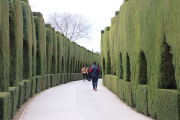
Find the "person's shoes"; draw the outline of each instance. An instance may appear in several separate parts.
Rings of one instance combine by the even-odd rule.
[[[95,91],[97,91],[97,87],[95,87]]]
[[[93,90],[95,90],[94,88]]]

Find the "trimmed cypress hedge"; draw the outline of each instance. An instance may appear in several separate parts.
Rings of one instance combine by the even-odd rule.
[[[118,95],[121,100],[125,101],[124,94],[124,87],[123,83],[124,83],[122,79],[119,79],[119,94]]]
[[[74,80],[78,80],[82,79],[82,75],[80,72],[84,65],[89,66],[94,60],[100,67],[100,56],[75,43],[76,42],[71,42],[68,38],[53,28],[52,29],[50,24],[45,24],[44,22],[43,15],[39,12],[32,12],[28,0],[2,0],[0,3],[0,15],[1,13],[0,20],[0,58],[1,62],[0,63],[1,78],[0,83],[0,109],[0,119],[4,120],[8,120],[12,118],[16,111],[28,98],[32,96],[36,93],[46,89],[60,84],[64,84]],[[10,94],[6,94],[6,92],[10,92]]]
[[[147,116],[149,115],[148,110],[148,89],[147,85],[140,85],[139,84],[137,93],[136,98],[136,102],[137,100],[136,105],[136,109],[138,112],[142,113]]]
[[[179,110],[180,102],[180,92],[179,92],[176,90],[172,90],[158,89],[157,96],[157,120],[179,120],[180,116],[180,108]]]
[[[132,93],[131,82],[126,82],[126,102],[129,106],[133,107],[132,97]]]
[[[33,96],[36,92],[36,77],[32,77],[31,80],[31,92],[30,96]]]
[[[61,74],[57,74],[56,85],[59,85],[60,83],[61,78]]]
[[[0,84],[0,92],[8,92],[9,90],[9,80],[10,64],[10,57],[9,40],[9,2],[6,0],[1,0],[0,3],[0,9],[1,7],[0,14],[1,14],[0,21],[0,51],[1,51],[0,54],[0,79],[1,77]]]
[[[25,88],[24,95],[26,97],[24,97],[26,101],[30,96],[31,94],[31,80],[22,80],[23,83],[24,81],[24,90]]]
[[[20,81],[22,80],[23,70],[22,72],[23,62],[23,22],[22,9],[21,0],[15,0],[13,1],[9,1],[9,24],[10,48],[10,69],[9,82],[9,86],[18,86]]]
[[[119,98],[129,104],[130,106],[134,107],[136,106],[137,111],[149,116],[155,119],[180,119],[178,115],[179,103],[176,102],[178,98],[177,95],[180,90],[179,77],[180,79],[179,68],[180,64],[179,60],[180,56],[179,51],[180,50],[178,37],[179,38],[180,31],[178,26],[180,22],[176,22],[180,19],[179,13],[179,9],[178,4],[180,4],[180,1],[170,1],[162,0],[158,1],[148,0],[147,1],[141,0],[125,0],[119,11],[115,13],[115,17],[111,18],[111,26],[106,28],[101,31],[101,61],[103,72],[103,83],[106,87],[110,89],[111,87],[110,80],[113,86],[115,82],[110,79],[110,75],[117,75],[119,79],[119,86],[117,86],[119,91]],[[168,96],[173,96],[174,98],[165,99],[165,95]],[[177,92],[168,92],[172,90]],[[174,108],[170,107],[174,105]]]
[[[43,86],[43,82],[45,79],[44,77],[46,69],[46,57],[45,59],[46,55],[45,57],[46,51],[46,38],[44,20],[42,17],[42,14],[38,12],[36,13],[37,12],[33,12],[34,18],[34,19],[36,34],[37,49],[36,56],[36,74],[37,76],[41,75],[42,77],[42,84]]]
[[[42,84],[41,80],[42,82],[42,77],[40,76],[36,76],[36,92],[40,93],[38,92],[40,92],[42,88],[40,87],[42,87],[41,82]]]
[[[12,106],[11,111],[11,118],[13,118],[13,116],[14,116],[17,109],[18,101],[18,91],[17,87],[9,87],[9,91],[11,94],[12,100],[11,105],[12,103],[11,108]]]
[[[18,101],[18,107],[19,109],[24,102],[25,98],[25,83],[23,82],[19,82],[19,88]]]
[[[117,76],[112,76],[112,81],[111,79],[112,85],[112,92],[114,92],[118,97],[118,92],[119,86],[118,88],[119,83],[118,85],[119,80]]]
[[[36,77],[36,55],[37,49],[36,36],[35,24],[34,21],[33,12],[31,13],[31,17],[32,31],[32,77]]]
[[[27,2],[21,1],[22,3],[23,20],[23,77],[24,79],[28,79],[32,77],[32,32],[31,17],[31,12],[29,4],[25,3]]]
[[[11,104],[12,100],[11,95],[9,92],[0,92],[0,120],[10,120],[11,119],[12,103]]]
[[[50,76],[52,75],[48,74],[46,76],[46,89],[50,88],[51,86],[51,77]]]

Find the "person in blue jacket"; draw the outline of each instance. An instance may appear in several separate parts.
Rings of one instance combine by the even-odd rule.
[[[93,90],[97,91],[97,84],[98,78],[98,74],[100,71],[99,67],[97,65],[96,67],[96,62],[93,62],[93,66],[91,67],[89,71],[91,72],[91,77],[93,86]]]

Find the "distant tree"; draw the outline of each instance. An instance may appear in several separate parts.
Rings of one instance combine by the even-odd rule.
[[[49,23],[58,31],[62,33],[68,38],[72,41],[75,42],[81,40],[86,40],[84,41],[90,40],[91,40],[91,39],[90,35],[92,26],[85,17],[80,14],[74,14],[68,13],[64,12],[66,13],[54,13],[49,15],[48,22]]]
[[[96,54],[100,56],[101,54],[101,52],[93,52]]]

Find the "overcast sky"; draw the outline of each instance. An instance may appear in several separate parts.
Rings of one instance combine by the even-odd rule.
[[[103,29],[107,26],[110,26],[111,22],[111,18],[115,16],[115,11],[119,11],[121,4],[122,6],[123,0],[29,0],[29,3],[31,7],[32,11],[35,11],[43,13],[44,18],[45,22],[48,20],[48,15],[55,12],[65,12],[76,13],[81,14],[86,17],[93,26],[92,36],[92,40],[89,42],[83,42],[81,41],[77,43],[80,44],[80,45],[85,47],[90,50],[94,49],[92,50],[95,52],[100,52],[100,40],[101,30],[105,30]]]

